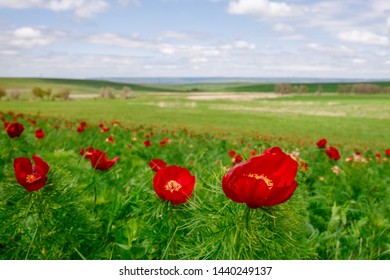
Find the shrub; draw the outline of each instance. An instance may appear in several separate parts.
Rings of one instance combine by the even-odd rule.
[[[2,88],[0,88],[0,100],[1,98],[6,96],[6,89]]]

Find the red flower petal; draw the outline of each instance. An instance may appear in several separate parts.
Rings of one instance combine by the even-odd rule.
[[[293,194],[297,186],[295,179],[298,168],[298,163],[285,153],[278,147],[273,147],[265,151],[263,155],[252,157],[247,161],[239,164],[232,168],[222,179],[222,188],[227,197],[236,202],[241,203],[246,203],[251,208],[255,208],[280,204],[288,200]]]
[[[166,162],[160,159],[153,159],[149,162],[149,166],[154,172],[158,172],[161,169],[166,167],[167,166]]]
[[[153,179],[153,186],[156,193],[161,199],[171,201],[175,205],[181,204],[185,202],[189,199],[192,194],[195,184],[196,178],[185,168],[177,166],[167,166],[167,167],[160,169],[155,175]]]
[[[14,161],[14,168],[15,176],[19,184],[23,186],[28,192],[36,191],[42,188],[46,183],[47,175],[49,170],[49,166],[41,157],[34,155],[32,157],[36,165],[32,166],[30,159],[23,157],[16,158]]]

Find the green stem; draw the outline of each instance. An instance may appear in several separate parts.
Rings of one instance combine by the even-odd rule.
[[[251,209],[248,207],[246,207],[244,212],[245,226],[247,229],[249,226],[249,224],[251,216]]]
[[[236,259],[241,259],[241,252],[242,248],[240,240],[242,236],[248,232],[250,223],[251,213],[251,209],[245,205],[245,209],[242,216],[241,222],[237,223],[236,225],[236,229],[233,241],[235,256]]]
[[[114,184],[115,188],[114,198],[112,210],[110,217],[110,219],[107,229],[107,236],[111,230],[113,221],[114,221],[116,210],[117,201],[117,197],[118,189],[116,184]]]
[[[93,183],[94,193],[94,210],[96,210],[97,198],[97,189],[95,183]]]
[[[163,260],[166,256],[169,248],[172,248],[172,257],[175,258],[176,254],[176,233],[178,229],[178,226],[176,225],[173,205],[169,200],[166,205],[167,205],[168,223],[168,230],[170,238],[168,241],[167,246],[163,254],[162,258]]]
[[[30,251],[32,247],[35,240],[38,229],[38,223],[32,239],[29,245],[29,247],[26,255],[25,260],[27,260],[30,253]]]

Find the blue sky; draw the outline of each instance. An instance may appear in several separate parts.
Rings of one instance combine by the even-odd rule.
[[[359,78],[390,78],[390,1],[386,0],[317,0],[153,0],[0,0],[0,76],[85,78],[94,77],[278,77]]]

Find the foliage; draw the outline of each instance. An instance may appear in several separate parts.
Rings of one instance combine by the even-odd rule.
[[[250,209],[244,204],[236,204],[225,196],[221,187],[221,179],[233,165],[228,152],[234,150],[248,160],[254,150],[258,155],[274,144],[260,137],[232,139],[210,132],[194,132],[185,127],[168,129],[138,124],[128,125],[108,118],[104,120],[79,118],[71,119],[7,112],[3,114],[3,121],[17,121],[23,123],[25,130],[18,138],[10,138],[3,129],[0,135],[0,259],[390,259],[390,214],[390,182],[388,176],[389,160],[383,154],[377,155],[373,150],[362,150],[362,161],[345,160],[356,151],[339,147],[342,158],[337,161],[329,159],[324,150],[314,146],[305,146],[294,143],[281,145],[284,151],[291,153],[308,163],[309,168],[298,172],[298,187],[290,201],[273,207]],[[186,167],[197,179],[192,197],[186,203],[174,206],[169,202],[161,200],[154,192],[152,182],[154,173],[147,164],[153,158],[161,158],[169,164]],[[32,153],[38,155],[50,165],[47,184],[38,191],[29,193],[16,182],[12,161],[18,157],[31,157]],[[110,158],[121,157],[109,170],[95,170],[87,159],[80,154],[80,149],[89,147],[104,150]],[[34,138],[37,127],[46,131],[43,139]],[[76,132],[82,121],[84,130]],[[143,143],[150,140],[150,147]],[[110,137],[115,141],[106,141]]]
[[[6,96],[7,92],[5,88],[1,88],[0,86],[0,100],[4,97]]]

